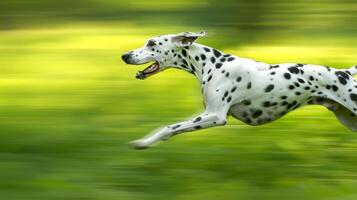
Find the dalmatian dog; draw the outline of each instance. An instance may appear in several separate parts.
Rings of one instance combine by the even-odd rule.
[[[144,46],[122,55],[123,61],[128,64],[137,65],[152,63],[151,65],[136,74],[136,78],[144,79],[170,68],[175,68],[187,71],[195,76],[201,84],[205,108],[204,112],[188,120],[163,127],[144,137],[131,143],[134,148],[143,149],[148,147],[159,141],[164,140],[181,133],[218,126],[225,125],[228,114],[248,125],[260,125],[275,121],[291,111],[306,105],[321,105],[333,112],[341,123],[353,131],[357,131],[357,82],[353,76],[357,74],[357,66],[347,69],[336,69],[324,66],[292,63],[272,65],[231,55],[210,47],[199,44],[195,42],[198,38],[204,36],[204,32],[197,33],[189,32],[184,33],[164,35],[149,39]]]

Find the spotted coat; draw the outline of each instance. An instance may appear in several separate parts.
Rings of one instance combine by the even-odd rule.
[[[193,42],[204,34],[186,33],[181,34],[160,36],[153,39],[160,44],[152,48],[150,59],[141,57],[146,47],[129,52],[130,57],[123,60],[130,64],[141,64],[147,61],[156,61],[160,67],[148,76],[171,67],[182,69],[195,75],[200,82],[205,108],[203,113],[192,119],[164,127],[144,138],[133,142],[134,147],[145,148],[156,142],[180,133],[225,124],[227,115],[231,115],[237,119],[249,125],[260,125],[274,121],[294,110],[303,106],[316,104],[324,106],[333,112],[341,123],[352,130],[357,132],[357,81],[353,76],[357,74],[357,66],[347,69],[339,69],[323,66],[297,63],[275,64],[269,64],[228,54],[216,49]]]

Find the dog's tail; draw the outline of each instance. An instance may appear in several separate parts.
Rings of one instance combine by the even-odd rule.
[[[351,68],[344,71],[352,75],[353,76],[355,76],[357,73],[357,65],[356,65]]]

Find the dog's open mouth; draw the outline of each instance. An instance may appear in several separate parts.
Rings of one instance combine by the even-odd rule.
[[[159,71],[159,64],[157,61],[155,62],[146,68],[142,71],[138,71],[136,75],[136,78],[140,79],[144,79],[147,78],[147,77],[152,75]]]

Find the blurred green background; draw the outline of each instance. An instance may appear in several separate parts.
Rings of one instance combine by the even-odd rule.
[[[276,122],[259,127],[250,127],[230,117],[227,126],[180,135],[151,149],[140,151],[130,149],[127,143],[148,133],[157,127],[183,120],[203,110],[199,84],[192,75],[179,70],[169,70],[143,81],[134,79],[136,71],[144,68],[125,65],[120,58],[121,53],[141,46],[148,37],[175,32],[207,30],[208,34],[199,42],[239,56],[271,63],[295,62],[320,64],[341,68],[347,68],[356,64],[357,2],[353,0],[220,0],[182,0],[178,1],[152,0],[121,1],[117,0],[1,0],[0,8],[0,200],[22,199],[125,200],[142,199],[193,200],[225,198],[230,199],[329,199],[357,200],[357,135],[339,124],[332,114],[323,107],[312,106],[297,110]]]

